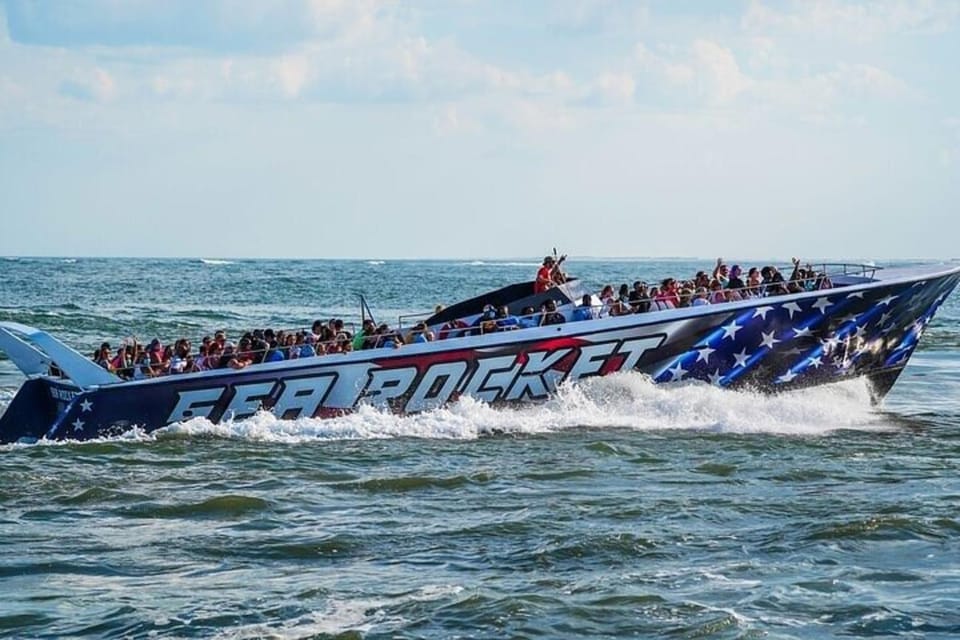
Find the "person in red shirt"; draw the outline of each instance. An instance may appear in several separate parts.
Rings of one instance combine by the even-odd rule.
[[[555,265],[555,259],[551,256],[546,256],[543,261],[542,265],[538,270],[534,287],[534,293],[539,294],[554,286],[553,277],[553,273]]]

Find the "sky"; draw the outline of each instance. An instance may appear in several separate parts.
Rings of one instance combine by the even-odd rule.
[[[657,257],[666,256],[948,258],[960,256],[960,0],[805,0],[801,1],[431,0],[395,2],[375,0],[62,0],[55,2],[0,0],[0,255],[228,257],[409,258],[541,256],[554,248],[578,256]]]

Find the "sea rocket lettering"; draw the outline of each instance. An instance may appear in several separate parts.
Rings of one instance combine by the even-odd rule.
[[[195,390],[180,391],[177,403],[166,420],[167,424],[190,419],[196,417],[209,418],[226,388],[222,386],[212,388]]]
[[[234,386],[234,393],[230,403],[224,413],[224,417],[236,419],[242,419],[254,415],[261,407],[263,400],[267,398],[276,385],[274,381]]]
[[[332,387],[338,376],[334,373],[325,375],[282,380],[283,389],[277,401],[271,410],[276,416],[282,419],[293,419],[303,416],[315,416],[323,402],[329,394]]]
[[[351,409],[361,402],[405,412],[422,411],[441,406],[459,395],[467,395],[489,403],[546,398],[564,380],[575,381],[586,377],[635,368],[645,353],[660,346],[666,338],[663,334],[625,340],[474,358],[471,353],[458,360],[438,362],[429,365],[370,368],[370,363],[357,364],[326,368],[323,373],[245,384],[179,391],[175,404],[167,419],[168,423],[199,417],[216,420],[222,417],[245,418],[264,408],[285,419],[319,415],[323,409]]]
[[[569,347],[551,352],[531,352],[527,354],[528,359],[514,384],[506,395],[506,400],[518,400],[526,398],[537,399],[543,398],[556,388],[557,376],[546,376],[552,367],[572,351]]]

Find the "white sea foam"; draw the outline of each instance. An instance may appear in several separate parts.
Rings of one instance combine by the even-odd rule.
[[[236,640],[252,638],[268,638],[280,640],[321,636],[332,636],[348,632],[368,633],[376,627],[380,630],[400,625],[406,622],[402,617],[386,615],[384,607],[390,603],[385,599],[380,600],[368,599],[345,600],[329,599],[327,609],[300,616],[295,619],[273,624],[256,623],[222,631],[216,634],[214,638]]]
[[[300,418],[289,422],[264,412],[247,419],[214,424],[202,418],[176,424],[158,432],[158,437],[210,435],[220,437],[292,443],[309,440],[372,439],[406,437],[450,439],[471,439],[490,434],[531,434],[555,432],[573,428],[619,428],[639,430],[697,430],[718,433],[766,433],[788,435],[818,435],[841,429],[875,430],[892,428],[871,406],[866,382],[856,381],[774,396],[725,390],[700,383],[661,385],[640,374],[629,373],[588,380],[576,386],[563,386],[557,396],[545,402],[508,408],[495,408],[467,397],[444,408],[418,414],[401,416],[365,406],[354,413],[331,419]]]
[[[202,264],[209,265],[227,265],[234,264],[234,262],[229,260],[219,259],[209,259],[201,258],[200,261]]]
[[[385,264],[385,261],[381,260],[370,260],[366,261],[366,264],[371,265],[377,266]]]
[[[496,262],[498,261],[489,262],[480,260],[477,260],[461,264],[465,266],[481,266],[504,267],[513,267],[517,266],[532,267],[536,267],[540,266],[540,263],[534,262]]]
[[[61,260],[61,263],[70,264],[76,263],[78,259],[72,258],[65,258]]]

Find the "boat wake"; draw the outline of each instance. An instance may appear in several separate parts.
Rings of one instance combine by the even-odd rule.
[[[364,405],[354,413],[331,419],[303,418],[291,421],[280,420],[265,412],[247,419],[214,424],[202,418],[176,424],[156,432],[158,438],[205,435],[266,441],[293,442],[322,439],[373,439],[407,437],[422,438],[470,439],[497,434],[519,435],[558,432],[568,429],[611,428],[642,430],[681,430],[739,434],[763,433],[796,436],[820,435],[841,429],[888,430],[894,426],[872,408],[866,382],[858,380],[775,396],[721,389],[701,383],[658,385],[640,373],[626,373],[589,380],[563,389],[547,402],[498,409],[469,398],[439,409],[403,417]]]
[[[363,405],[356,412],[335,418],[304,418],[281,421],[266,411],[246,419],[215,424],[203,418],[177,423],[148,434],[136,429],[115,437],[91,440],[86,442],[155,440],[176,438],[209,437],[292,444],[320,440],[353,440],[403,438],[454,439],[470,440],[492,435],[520,435],[554,433],[572,429],[627,429],[647,431],[682,431],[739,434],[767,434],[789,436],[817,436],[840,430],[884,431],[896,428],[889,418],[873,409],[866,382],[860,379],[777,395],[720,389],[700,382],[666,385],[654,383],[644,374],[629,372],[591,379],[561,388],[556,396],[542,403],[496,408],[468,397],[443,408],[411,415],[399,415]],[[0,396],[0,412],[10,400]]]

